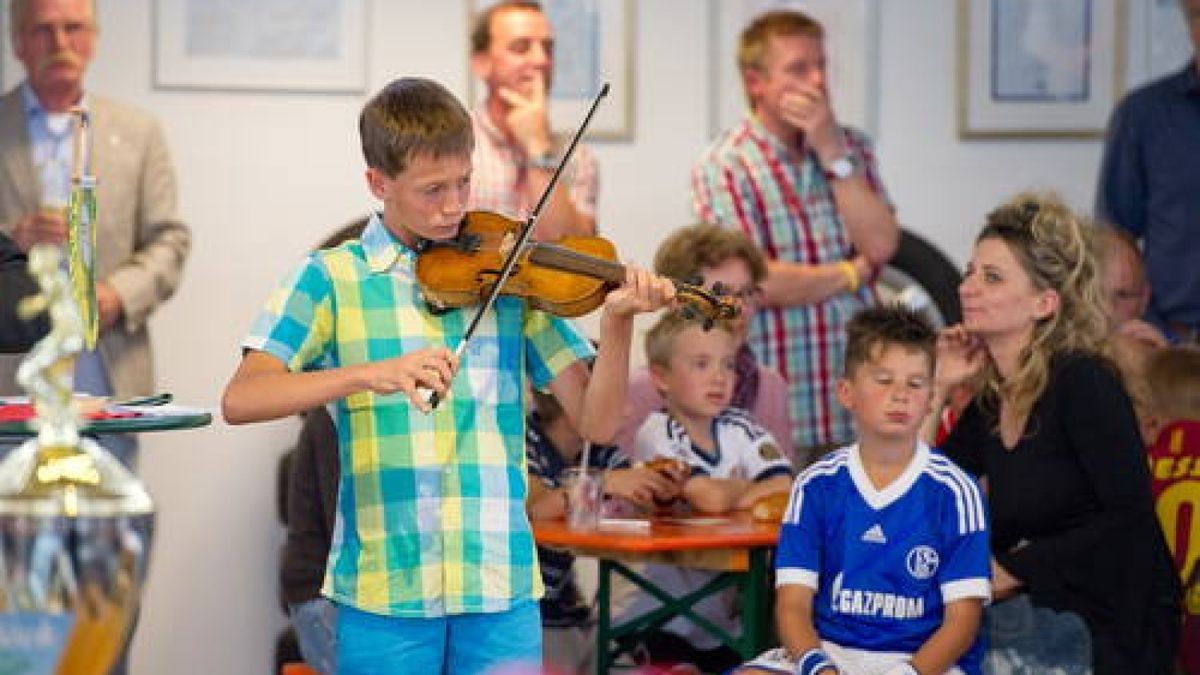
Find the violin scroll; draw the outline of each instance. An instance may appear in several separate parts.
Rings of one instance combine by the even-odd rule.
[[[697,284],[686,283],[675,281],[676,297],[682,304],[680,311],[687,319],[701,319],[703,330],[710,330],[717,321],[728,321],[737,317],[740,312],[740,307],[725,293],[721,283],[714,284],[713,289],[709,292]]]

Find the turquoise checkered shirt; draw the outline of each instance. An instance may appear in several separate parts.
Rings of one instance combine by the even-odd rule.
[[[335,402],[341,469],[338,512],[323,593],[335,601],[365,611],[399,617],[434,617],[450,614],[506,611],[516,601],[539,598],[542,593],[533,540],[524,505],[526,495],[524,374],[541,390],[575,360],[592,356],[590,343],[572,323],[529,309],[519,298],[501,297],[481,322],[463,357],[450,392],[432,414],[420,413],[403,394],[381,395],[365,390]],[[433,345],[457,346],[475,310],[467,308],[436,315],[428,311],[415,279],[416,253],[393,238],[376,215],[360,239],[312,254],[272,296],[242,346],[274,355],[294,371],[338,367],[398,357],[407,352]]]

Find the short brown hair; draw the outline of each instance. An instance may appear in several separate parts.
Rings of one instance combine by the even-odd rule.
[[[363,216],[339,228],[330,234],[318,244],[317,249],[328,249],[336,247],[347,241],[360,238],[362,233],[370,220],[370,216]]]
[[[645,334],[645,352],[648,363],[655,366],[664,367],[669,366],[671,356],[675,349],[676,338],[685,330],[695,327],[703,327],[703,320],[693,318],[680,311],[670,311],[663,314],[650,330]],[[713,325],[712,329],[724,330],[732,335],[732,326],[726,321],[716,321]]]
[[[533,389],[532,394],[533,409],[542,424],[548,425],[560,419],[565,413],[558,400],[553,394]]]
[[[793,10],[779,9],[766,12],[753,20],[741,33],[737,53],[737,65],[740,73],[744,75],[746,71],[760,71],[763,67],[770,37],[799,36],[823,39],[825,32],[821,24],[807,14]],[[749,103],[749,91],[746,95]]]
[[[531,11],[543,13],[541,3],[535,0],[503,0],[492,5],[475,15],[470,35],[471,55],[485,53],[490,47],[492,39],[492,22],[494,17],[501,12],[513,10]]]
[[[730,258],[737,257],[745,261],[755,284],[760,284],[767,276],[767,266],[763,254],[745,234],[739,231],[707,223],[702,223],[676,230],[661,243],[654,258],[654,270],[660,275],[683,281],[688,281],[700,275],[701,268],[717,266]]]
[[[1168,347],[1156,351],[1149,358],[1146,368],[1146,380],[1149,391],[1150,405],[1156,414],[1168,421],[1187,420],[1200,420],[1200,349],[1193,347]]]
[[[891,346],[898,346],[924,353],[932,373],[936,356],[936,332],[919,313],[902,304],[896,303],[863,309],[853,316],[846,328],[847,336],[844,369],[844,376],[850,378],[858,367],[874,358],[881,350]]]
[[[24,30],[29,19],[30,12],[29,7],[31,0],[10,0],[9,7],[10,35],[14,42],[20,31]],[[87,4],[91,18],[90,27],[93,31],[97,29],[95,0],[87,0]]]
[[[400,78],[389,83],[364,106],[359,119],[359,128],[363,155],[368,166],[393,177],[402,172],[417,154],[430,154],[435,158],[451,155],[471,155],[474,143],[471,118],[457,98],[443,86],[431,80],[420,78]]]

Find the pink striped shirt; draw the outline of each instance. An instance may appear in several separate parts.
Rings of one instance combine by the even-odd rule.
[[[473,112],[475,143],[472,159],[474,170],[469,201],[470,209],[491,211],[518,220],[526,219],[535,205],[524,193],[528,170],[524,165],[524,151],[512,142],[495,126],[485,110],[481,106]],[[598,190],[598,171],[594,154],[586,145],[580,144],[561,179],[570,186],[570,193],[576,209],[588,215],[595,215]]]

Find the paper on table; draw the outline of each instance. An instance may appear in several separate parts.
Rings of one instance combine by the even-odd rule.
[[[641,519],[615,518],[600,518],[597,528],[601,529],[631,531],[642,531],[649,530],[651,525],[649,520]]]
[[[99,411],[104,408],[109,401],[109,397],[98,396],[82,393],[73,394],[72,403],[78,414],[85,415]],[[6,396],[0,398],[0,406],[17,406],[30,405],[30,400],[28,396]]]
[[[105,410],[130,412],[149,417],[171,417],[214,413],[213,409],[198,407],[184,406],[176,404],[158,404],[154,405],[110,405]]]

